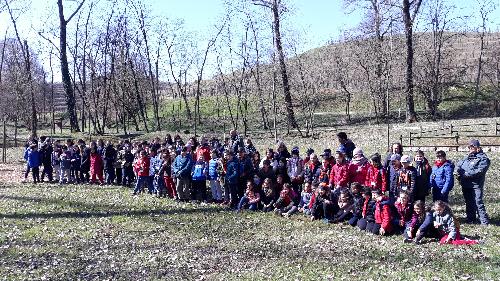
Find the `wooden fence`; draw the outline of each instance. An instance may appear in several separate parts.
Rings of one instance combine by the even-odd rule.
[[[448,124],[444,124],[439,128],[424,130],[421,126],[419,131],[409,131],[407,137],[400,135],[400,142],[407,147],[447,147],[457,150],[461,146],[468,146],[468,141],[471,139],[479,139],[482,146],[493,147],[500,147],[500,122],[496,121],[492,123]],[[435,144],[427,145],[420,143],[425,140],[438,140]]]

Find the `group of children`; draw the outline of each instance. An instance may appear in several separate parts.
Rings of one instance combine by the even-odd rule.
[[[50,182],[115,184],[129,186],[135,182],[133,196],[146,191],[159,197],[169,197],[179,201],[188,201],[221,204],[238,211],[246,210],[272,212],[285,217],[301,214],[313,220],[321,220],[326,223],[345,223],[370,233],[382,235],[403,234],[405,242],[421,243],[424,237],[440,238],[441,243],[473,244],[478,242],[461,238],[457,221],[447,203],[447,194],[454,185],[446,180],[447,175],[430,166],[422,151],[416,152],[414,165],[409,155],[402,155],[402,145],[395,144],[385,160],[377,152],[368,159],[344,133],[339,133],[338,138],[340,145],[333,155],[331,149],[325,149],[319,157],[310,147],[302,159],[298,146],[289,151],[283,142],[278,143],[276,150],[269,148],[262,157],[249,138],[243,139],[234,131],[222,142],[215,138],[198,140],[193,136],[186,144],[178,134],[172,139],[169,134],[164,140],[157,138],[149,142],[138,142],[122,141],[115,146],[112,142],[97,141],[86,145],[82,139],[75,143],[69,138],[65,144],[42,137],[37,141],[31,141],[25,152],[26,166],[25,181],[31,170],[34,183],[44,181],[45,175]],[[434,205],[432,209],[425,206],[425,199],[432,189]],[[442,167],[451,163],[444,158],[435,162]],[[39,166],[44,166],[40,179]],[[437,158],[445,152],[440,151]]]

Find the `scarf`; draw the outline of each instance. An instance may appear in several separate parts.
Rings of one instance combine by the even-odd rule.
[[[362,156],[361,156],[355,155],[357,156],[354,156],[351,162],[352,164],[356,164],[357,165],[362,166],[368,162],[368,159],[366,157]]]
[[[435,165],[439,168],[443,166],[447,161],[439,162],[440,161],[435,161]]]

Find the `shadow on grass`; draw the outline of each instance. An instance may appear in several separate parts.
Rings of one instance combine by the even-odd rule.
[[[6,214],[0,213],[0,218],[11,219],[36,219],[79,218],[100,218],[118,216],[125,216],[138,217],[149,216],[170,215],[174,214],[179,215],[198,213],[202,213],[206,214],[211,213],[218,213],[223,209],[208,206],[192,208],[170,207],[167,209],[155,209],[129,210],[124,206],[109,205],[101,204],[90,204],[86,203],[69,201],[61,199],[55,199],[6,195],[8,196],[0,196],[0,199],[15,200],[27,202],[32,202],[44,204],[52,204],[65,207],[77,208],[78,210],[73,211],[51,212],[10,213]]]
[[[209,208],[178,209],[173,209],[163,210],[159,209],[149,210],[130,210],[108,211],[87,211],[83,210],[47,213],[39,213],[35,212],[29,213],[22,213],[4,214],[0,213],[0,218],[11,219],[47,219],[70,218],[103,218],[117,216],[143,217],[146,216],[173,215],[173,214],[178,215],[198,213],[218,213],[219,209]]]

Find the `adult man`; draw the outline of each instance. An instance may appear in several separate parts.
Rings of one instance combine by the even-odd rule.
[[[490,161],[487,156],[482,150],[478,140],[471,140],[469,143],[469,154],[457,164],[458,179],[462,187],[463,196],[464,196],[466,204],[467,223],[474,223],[477,221],[476,216],[478,212],[481,225],[489,225],[489,219],[483,200],[483,191],[486,173],[490,165]]]
[[[341,149],[344,151],[347,158],[348,159],[354,158],[353,157],[353,152],[356,147],[352,140],[348,139],[347,134],[344,132],[339,132],[337,135],[338,140],[340,144],[339,149]]]

